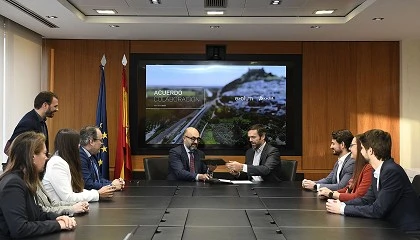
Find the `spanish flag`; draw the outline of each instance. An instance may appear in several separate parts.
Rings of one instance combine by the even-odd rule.
[[[122,62],[123,66],[122,73],[121,94],[120,103],[120,107],[118,125],[118,134],[116,154],[115,165],[114,179],[122,178],[129,181],[132,177],[131,151],[130,148],[129,125],[128,106],[128,91],[126,77],[126,65],[127,61],[125,55],[124,56]]]

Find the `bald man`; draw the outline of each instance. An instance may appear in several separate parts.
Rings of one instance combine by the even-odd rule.
[[[205,181],[209,179],[207,172],[207,167],[202,160],[205,158],[205,154],[201,151],[197,149],[198,145],[201,140],[200,135],[198,130],[192,127],[188,127],[185,131],[183,135],[183,144],[174,148],[172,148],[169,152],[168,180],[198,181]]]

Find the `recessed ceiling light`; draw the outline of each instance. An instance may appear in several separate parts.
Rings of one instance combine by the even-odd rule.
[[[280,0],[272,0],[270,3],[270,5],[280,5],[282,1]]]
[[[217,25],[213,25],[209,27],[212,29],[217,29],[221,27]]]
[[[57,16],[46,16],[46,18],[52,19],[59,18]]]
[[[121,26],[117,25],[109,25],[109,27],[113,28],[117,28]]]
[[[377,21],[381,21],[385,19],[382,17],[377,17],[372,19],[372,20]]]
[[[224,13],[224,11],[207,11],[207,15],[223,15]]]
[[[161,1],[159,0],[150,0],[150,3],[153,4],[161,4]]]
[[[309,28],[315,29],[319,29],[321,27],[317,25],[314,25]]]
[[[326,10],[318,10],[314,12],[316,15],[322,15],[331,14],[336,10],[334,9],[330,9]]]
[[[116,14],[117,12],[116,10],[112,9],[93,9],[99,14]]]

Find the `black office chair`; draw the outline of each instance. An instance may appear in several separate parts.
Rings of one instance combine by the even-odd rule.
[[[420,197],[420,175],[416,175],[413,179],[412,184],[413,187],[419,197]]]
[[[284,181],[295,181],[297,168],[298,162],[295,160],[283,160],[282,158],[281,163],[281,179]]]
[[[169,158],[165,157],[151,157],[149,158],[144,158],[144,161],[143,161],[146,178],[146,180],[165,180],[167,179],[168,171]]]

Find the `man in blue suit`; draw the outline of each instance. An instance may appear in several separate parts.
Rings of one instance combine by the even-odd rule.
[[[399,165],[395,163],[391,156],[391,137],[389,133],[378,129],[374,129],[368,131],[361,135],[360,139],[361,143],[361,153],[366,160],[370,163],[375,170],[373,176],[371,185],[365,196],[343,203],[338,200],[329,199],[326,205],[329,212],[351,216],[374,218],[383,218],[389,221],[398,228],[404,231],[416,231],[420,230],[420,202],[403,168]]]
[[[206,155],[201,151],[197,149],[199,143],[201,139],[198,130],[192,127],[188,127],[185,131],[183,137],[183,144],[174,148],[170,149],[169,153],[168,180],[200,181],[205,181],[209,179],[207,172],[207,166],[203,161]]]
[[[98,190],[105,186],[110,185],[114,186],[116,190],[121,190],[125,184],[123,179],[115,179],[111,181],[102,177],[99,167],[97,156],[103,143],[101,130],[95,126],[88,126],[81,129],[80,134],[80,144],[79,151],[81,163],[81,167],[84,183],[84,188],[89,190],[94,189]]]
[[[340,189],[345,187],[352,176],[354,167],[355,160],[351,158],[350,149],[349,151],[350,145],[353,139],[353,134],[348,130],[345,129],[332,132],[331,148],[333,155],[337,156],[338,159],[329,175],[326,177],[317,181],[315,181],[304,179],[302,182],[302,187],[306,189],[318,191],[320,188],[325,187],[333,191]]]

